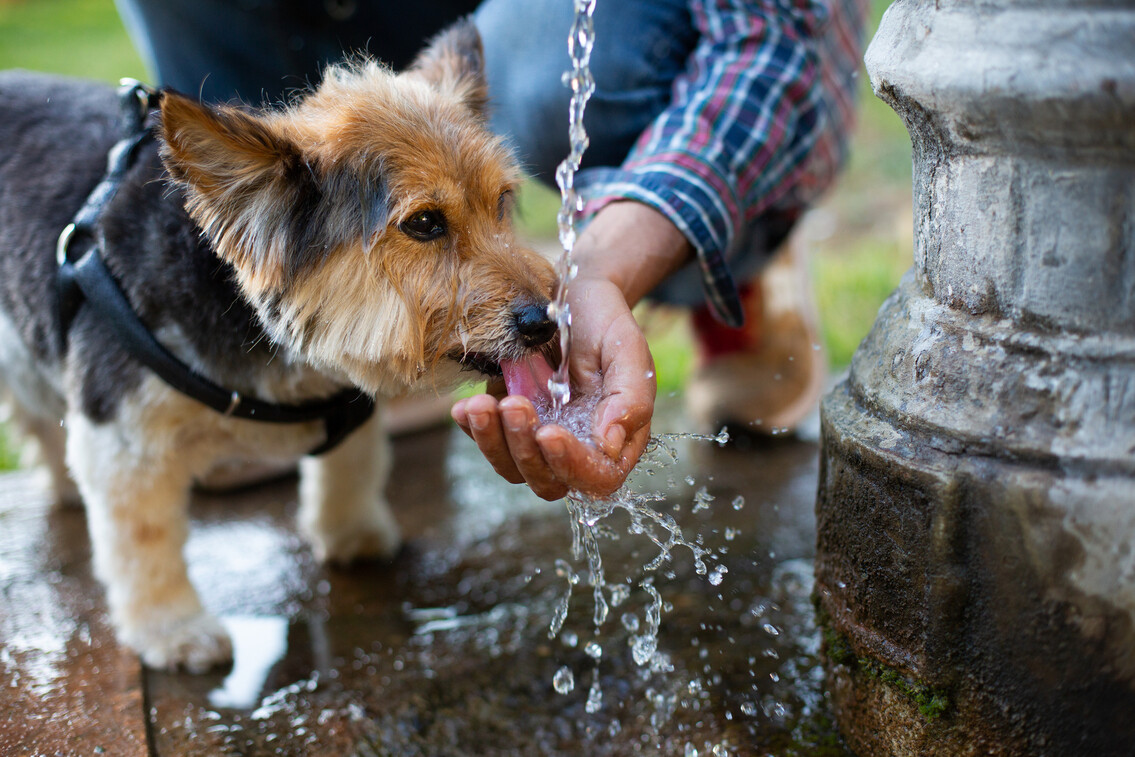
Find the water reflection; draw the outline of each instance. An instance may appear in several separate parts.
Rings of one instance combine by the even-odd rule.
[[[251,708],[257,705],[272,667],[282,659],[287,649],[288,619],[284,617],[229,616],[220,618],[233,641],[234,657],[233,668],[221,686],[208,693],[208,701],[213,707],[228,708]]]

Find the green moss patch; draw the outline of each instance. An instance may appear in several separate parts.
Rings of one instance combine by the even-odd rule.
[[[881,681],[902,694],[916,706],[923,717],[929,721],[937,719],[950,708],[950,698],[947,692],[910,678],[891,667],[875,659],[857,654],[853,648],[848,637],[833,629],[825,612],[817,615],[821,626],[825,653],[831,662],[850,668],[854,674],[864,675]]]

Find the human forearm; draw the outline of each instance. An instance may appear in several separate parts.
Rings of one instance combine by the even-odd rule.
[[[616,285],[623,293],[629,306],[633,306],[667,277],[694,258],[694,250],[689,241],[662,213],[647,205],[633,201],[619,201],[608,204],[600,210],[579,238],[574,253],[580,276],[604,278]]]

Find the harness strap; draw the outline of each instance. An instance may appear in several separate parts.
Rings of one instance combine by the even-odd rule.
[[[330,450],[371,416],[375,408],[374,401],[359,389],[348,389],[324,400],[291,405],[267,402],[221,387],[183,363],[159,342],[140,319],[105,262],[101,253],[102,241],[95,230],[98,216],[120,186],[139,145],[153,136],[144,126],[145,116],[156,101],[157,94],[137,82],[124,83],[119,93],[126,109],[141,114],[127,122],[135,128],[110,151],[107,174],[60,236],[57,252],[59,267],[57,277],[59,300],[61,346],[65,346],[70,326],[80,306],[87,305],[117,336],[121,345],[136,359],[174,389],[225,415],[269,423],[300,423],[323,420],[326,430],[326,440],[309,454],[317,455]],[[82,241],[86,249],[76,257],[76,246]]]

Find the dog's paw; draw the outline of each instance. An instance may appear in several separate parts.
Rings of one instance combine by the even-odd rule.
[[[368,521],[330,531],[326,530],[310,529],[307,534],[315,557],[319,562],[345,565],[360,560],[372,559],[391,560],[397,555],[402,543],[400,528],[395,524],[383,518],[380,522]]]
[[[164,623],[123,630],[123,641],[136,650],[147,667],[171,671],[182,669],[192,673],[203,673],[215,667],[229,663],[232,659],[232,644],[228,634],[218,619],[205,612],[173,623]]]

